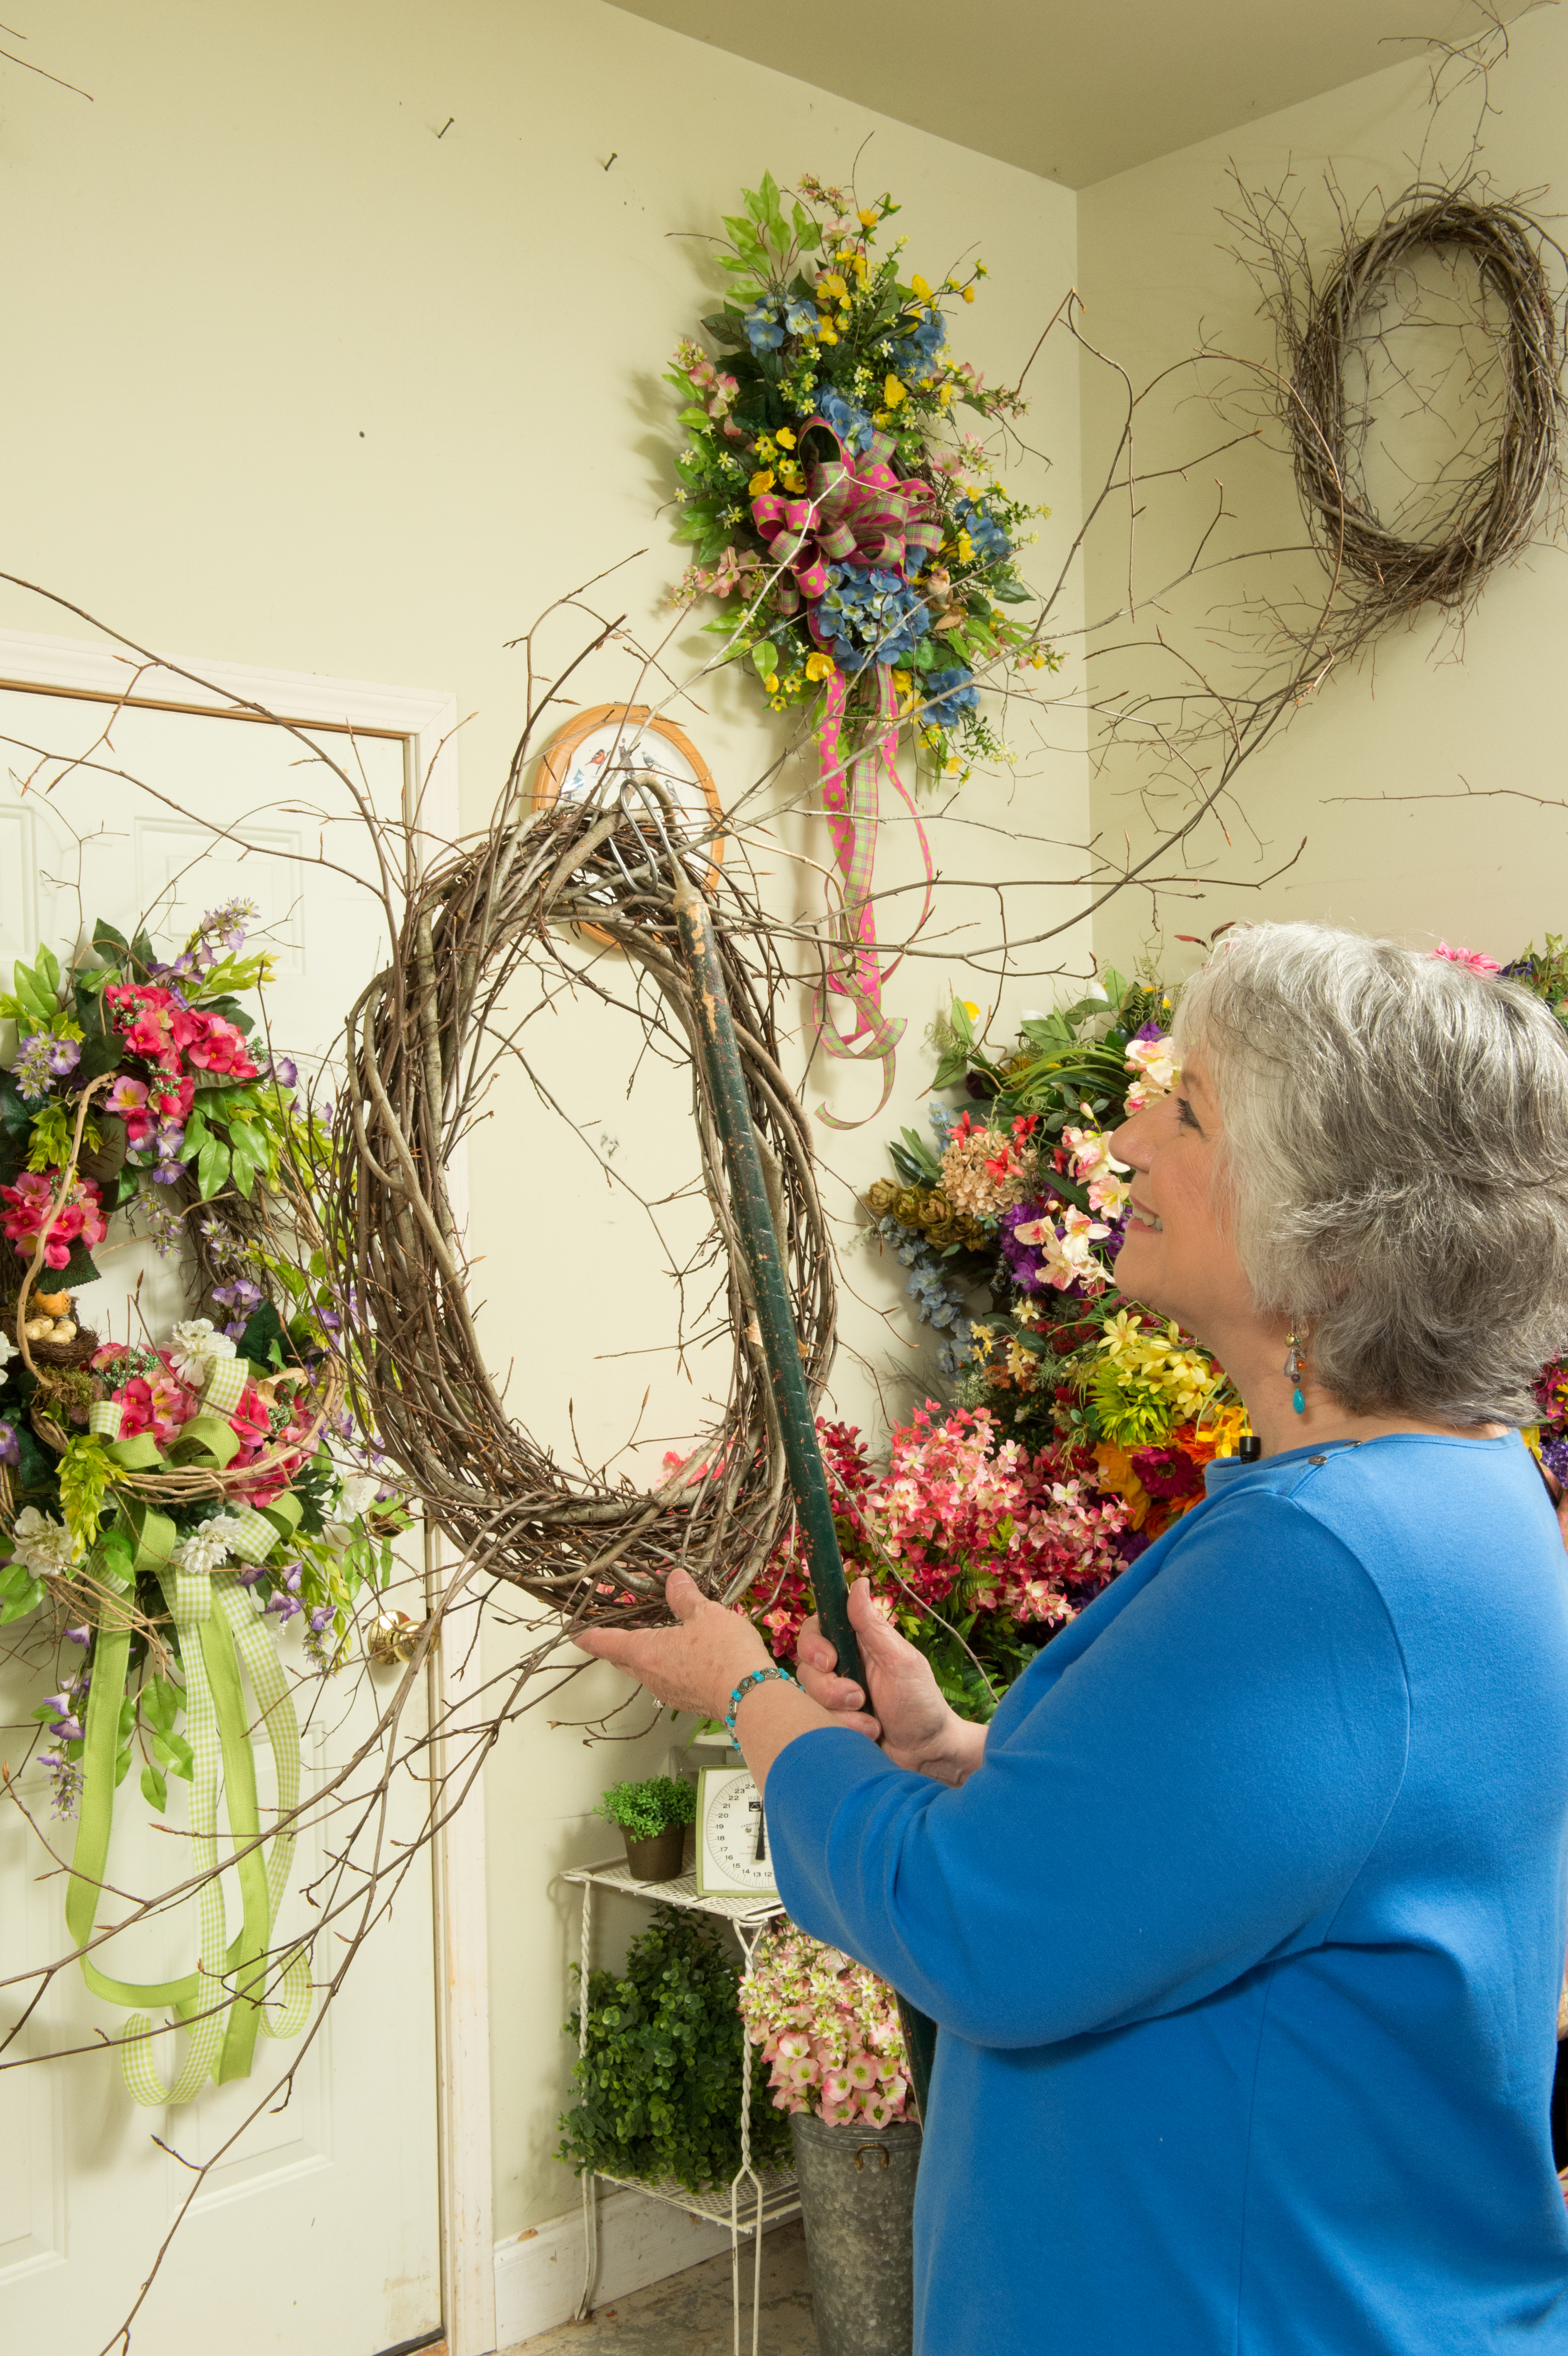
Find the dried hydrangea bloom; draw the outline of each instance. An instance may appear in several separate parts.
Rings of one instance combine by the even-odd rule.
[[[1034,1190],[1038,1176],[1037,1158],[1031,1147],[1003,1132],[960,1124],[942,1157],[942,1191],[955,1212],[974,1217],[995,1219]]]

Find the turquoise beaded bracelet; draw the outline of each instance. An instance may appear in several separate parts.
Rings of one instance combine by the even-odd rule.
[[[762,1683],[775,1679],[793,1684],[796,1682],[786,1670],[775,1664],[752,1672],[733,1688],[730,1697],[730,1706],[724,1716],[723,1722],[732,1740],[736,1739],[736,1719],[740,1704],[749,1690]]]

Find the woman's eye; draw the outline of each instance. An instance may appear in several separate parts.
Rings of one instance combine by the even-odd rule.
[[[1200,1130],[1200,1125],[1191,1110],[1189,1101],[1184,1098],[1179,1097],[1178,1100],[1179,1123],[1195,1130]]]

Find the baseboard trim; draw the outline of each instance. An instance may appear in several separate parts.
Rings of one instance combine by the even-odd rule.
[[[600,2193],[598,2229],[600,2258],[595,2300],[602,2306],[730,2249],[730,2228],[625,2188],[603,2188]],[[496,2348],[503,2352],[571,2319],[581,2292],[585,2255],[581,2205],[572,2211],[495,2245]]]

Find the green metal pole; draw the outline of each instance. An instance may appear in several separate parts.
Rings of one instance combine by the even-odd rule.
[[[782,1253],[764,1183],[716,938],[704,896],[681,873],[673,895],[682,949],[691,974],[700,1049],[710,1100],[722,1142],[733,1214],[752,1282],[761,1333],[822,1630],[837,1652],[838,1670],[869,1693],[857,1639],[848,1613],[848,1590],[814,1419],[802,1365]],[[933,2022],[898,1998],[916,2101],[924,2120],[936,2033]]]

